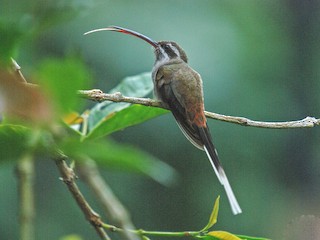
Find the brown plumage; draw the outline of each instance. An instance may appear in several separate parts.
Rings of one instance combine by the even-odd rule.
[[[213,144],[210,132],[206,122],[206,118],[204,114],[204,107],[202,81],[201,76],[188,65],[188,60],[185,52],[177,43],[169,41],[163,41],[157,42],[141,34],[128,29],[113,26],[107,28],[94,30],[87,33],[105,30],[117,31],[135,36],[142,39],[152,45],[154,48],[156,59],[152,72],[152,77],[154,85],[154,90],[156,97],[164,103],[171,111],[178,125],[188,140],[198,148],[205,151],[216,174],[220,182],[224,187],[234,215],[242,212],[233,192],[219,159],[215,148]]]

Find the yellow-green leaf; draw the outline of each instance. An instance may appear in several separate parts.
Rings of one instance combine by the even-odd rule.
[[[65,237],[60,238],[60,240],[82,240],[81,236],[74,234],[70,234],[72,235],[63,236]]]
[[[228,232],[222,231],[211,231],[213,232],[209,232],[207,235],[214,237],[220,240],[241,240],[240,238],[235,235]]]
[[[205,231],[211,228],[217,221],[218,214],[219,210],[219,204],[220,196],[218,196],[216,200],[211,214],[209,219],[208,224],[200,231]]]

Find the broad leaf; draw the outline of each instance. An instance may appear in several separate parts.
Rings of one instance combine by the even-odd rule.
[[[167,113],[169,111],[162,109],[158,108],[154,108],[140,105],[131,105],[126,107],[119,111],[116,111],[106,116],[104,120],[99,123],[94,130],[89,133],[84,139],[89,139],[101,137],[123,129],[127,127],[135,125],[146,121],[160,115]],[[119,105],[119,108],[122,108],[122,106]]]
[[[153,85],[150,72],[146,72],[135,76],[127,77],[118,85],[110,91],[110,93],[121,92],[124,96],[133,97],[143,97],[148,95],[151,93],[153,89]]]
[[[201,232],[206,231],[212,227],[217,221],[218,214],[219,210],[219,204],[220,196],[218,196],[216,200],[211,214],[207,225],[201,230]]]
[[[143,122],[167,112],[166,110],[158,108],[153,108],[140,105],[133,105],[129,103],[116,103],[107,101],[97,104],[91,110],[88,119],[88,127],[87,136],[82,139],[93,138],[98,138],[123,129]],[[110,93],[121,92],[124,96],[135,97],[144,97],[150,94],[153,90],[153,86],[150,73],[144,73],[139,75],[125,78],[120,84],[110,91]]]
[[[175,180],[176,172],[170,166],[147,153],[136,148],[130,145],[119,144],[111,140],[87,141],[81,142],[76,139],[69,139],[61,143],[60,147],[68,156],[72,157],[76,160],[84,159],[88,157],[96,161],[99,165],[113,168],[135,172],[148,176],[162,184],[169,185]]]

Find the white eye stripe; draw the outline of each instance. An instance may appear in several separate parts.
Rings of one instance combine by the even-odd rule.
[[[163,60],[169,60],[169,56],[162,47],[160,47],[161,55],[163,56]]]
[[[180,57],[180,54],[177,48],[170,43],[168,44],[169,46],[175,54],[179,57]]]

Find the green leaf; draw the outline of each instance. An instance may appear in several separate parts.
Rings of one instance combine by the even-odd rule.
[[[64,237],[60,238],[60,240],[80,240],[84,239],[80,236],[75,234],[69,234],[71,235],[62,236]]]
[[[246,240],[271,240],[267,238],[254,237],[242,235],[235,235],[241,239]]]
[[[167,110],[139,105],[133,105],[129,103],[123,103],[103,102],[96,105],[91,110],[88,119],[88,125],[89,127],[87,135],[84,139],[89,138],[96,138],[104,136],[123,129],[143,122],[167,112]],[[150,73],[144,73],[139,75],[125,78],[120,84],[110,91],[110,93],[121,92],[123,95],[131,97],[144,97],[151,93],[153,89],[153,86]]]
[[[224,240],[241,240],[240,238],[235,235],[228,232],[222,231],[212,231],[207,234],[207,236],[213,237],[213,239]]]
[[[217,221],[218,214],[219,210],[219,204],[220,196],[218,196],[216,200],[211,214],[209,219],[208,224],[200,231],[202,232],[206,231],[212,227]]]
[[[2,162],[6,161],[17,160],[21,157],[23,153],[25,153],[28,148],[28,139],[30,138],[31,130],[25,127],[19,125],[15,125],[8,124],[4,125],[0,125],[0,161]]]
[[[19,46],[26,34],[25,35],[25,30],[21,29],[21,28],[17,22],[7,22],[2,19],[0,19],[0,34],[1,38],[0,51],[0,65],[5,64],[3,65],[7,65],[11,64],[11,57],[15,58],[17,54]]]
[[[153,83],[151,77],[151,73],[149,72],[145,72],[147,73],[142,73],[138,75],[127,77],[121,81],[121,83],[111,90],[110,89],[110,93],[121,92],[124,96],[133,97],[142,97],[146,96],[152,92],[153,88]]]
[[[75,57],[63,59],[49,59],[42,62],[38,69],[37,75],[37,79],[40,85],[44,86],[46,91],[53,100],[55,105],[60,112],[65,113],[77,107],[80,100],[76,93],[78,89],[88,88],[90,80],[90,75],[85,66],[79,59]]]
[[[48,153],[52,151],[54,147],[52,144],[53,141],[51,133],[43,129],[37,127],[32,129],[21,125],[9,124],[0,124],[0,161],[15,161],[19,160],[21,156],[27,153]]]
[[[98,125],[96,125],[95,129],[90,132],[84,139],[89,139],[101,137],[134,125],[141,123],[158,116],[167,113],[168,111],[164,109],[156,108],[149,107],[140,105],[131,105],[119,111],[116,111],[106,116],[104,120],[100,121]],[[119,106],[120,109],[123,106]]]
[[[61,143],[60,146],[64,153],[76,160],[86,159],[88,157],[96,161],[99,165],[108,167],[135,172],[145,175],[164,185],[170,185],[176,179],[176,173],[174,169],[165,163],[145,152],[138,149],[138,148],[128,145],[120,144],[110,140],[89,141],[81,142],[77,139],[68,139]]]

